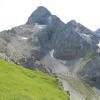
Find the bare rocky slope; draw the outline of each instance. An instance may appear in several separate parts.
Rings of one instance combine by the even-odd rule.
[[[72,20],[66,24],[61,21],[56,15],[52,15],[50,11],[49,11],[44,7],[40,6],[33,12],[26,23],[26,24],[15,27],[10,30],[7,30],[0,32],[0,57],[4,58],[6,60],[11,60],[17,64],[19,64],[23,65],[23,66],[34,70],[35,69],[39,69],[47,73],[52,74],[59,78],[59,79],[62,83],[64,89],[70,91],[71,96],[71,100],[100,100],[99,98],[100,98],[99,90],[96,89],[99,87],[97,87],[100,82],[99,80],[100,78],[100,67],[99,63],[100,59],[98,49],[99,51],[99,37],[93,32],[84,26],[79,23],[75,22],[77,21]],[[96,87],[90,87],[92,86],[91,85]]]

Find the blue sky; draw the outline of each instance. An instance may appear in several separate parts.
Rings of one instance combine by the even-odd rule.
[[[60,19],[66,23],[72,19],[75,19],[76,21],[81,23],[87,27],[94,31],[95,30],[98,28],[100,28],[100,0],[0,0],[0,31],[7,29],[11,29],[12,27],[20,25],[25,23],[32,12],[39,6],[44,6],[48,8],[52,13],[53,14],[54,14],[61,18]]]

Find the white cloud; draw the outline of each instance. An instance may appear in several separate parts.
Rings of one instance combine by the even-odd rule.
[[[38,7],[36,6],[41,6],[41,5],[46,7],[54,14],[55,14],[62,19],[65,23],[72,19],[74,19],[79,22],[86,26],[87,27],[93,30],[98,29],[96,28],[100,27],[100,22],[99,20],[100,18],[99,8],[100,9],[99,3],[100,5],[100,0],[0,0],[0,30],[8,29],[14,26],[21,25],[19,24],[24,24],[27,20],[27,19],[33,11],[34,10]]]

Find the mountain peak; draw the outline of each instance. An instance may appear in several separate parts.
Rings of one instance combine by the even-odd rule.
[[[35,23],[42,24],[47,24],[49,22],[47,21],[49,16],[51,16],[51,14],[48,10],[48,9],[42,6],[39,6],[31,15],[28,19],[28,20],[26,24],[30,24],[34,25]]]
[[[44,10],[48,12],[49,12],[47,8],[43,6],[38,6],[40,7],[36,7],[38,8],[34,11],[39,10]]]
[[[78,23],[74,20],[72,20],[67,23],[76,24]]]
[[[96,34],[100,34],[100,28],[98,28],[95,32]]]
[[[80,33],[89,34],[93,34],[93,32],[89,29],[83,25],[79,23],[74,20],[69,21],[66,25],[67,29],[72,30],[70,31],[75,31]]]
[[[78,23],[74,20],[69,21],[66,25],[66,26],[75,28],[76,27],[80,24]]]

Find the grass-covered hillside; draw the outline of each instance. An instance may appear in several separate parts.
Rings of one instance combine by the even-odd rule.
[[[6,61],[0,59],[0,100],[68,100],[68,95],[60,89],[56,82],[55,78],[54,78],[43,73],[39,71],[34,71],[26,69],[20,66],[18,66],[10,62],[6,62]]]

